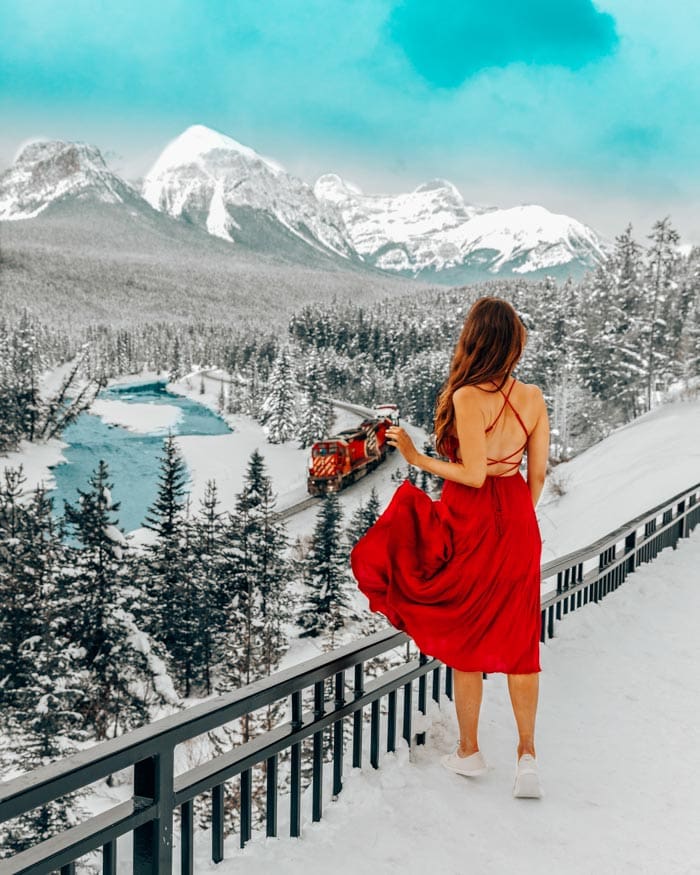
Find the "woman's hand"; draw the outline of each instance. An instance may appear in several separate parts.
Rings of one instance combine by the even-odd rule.
[[[407,462],[412,465],[416,465],[420,455],[411,438],[405,430],[405,429],[399,426],[392,426],[386,429],[387,442],[392,446],[396,447]]]

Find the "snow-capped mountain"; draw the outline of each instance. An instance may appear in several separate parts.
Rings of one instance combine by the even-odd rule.
[[[498,275],[546,273],[579,273],[604,258],[603,245],[593,230],[570,217],[551,213],[542,206],[530,205],[502,209],[467,203],[453,184],[440,178],[427,182],[411,192],[395,195],[368,195],[336,174],[321,175],[313,188],[277,163],[227,136],[197,124],[168,144],[143,181],[142,195],[108,168],[98,148],[87,144],[56,141],[33,142],[24,147],[12,167],[0,175],[0,220],[29,219],[41,215],[51,204],[88,201],[106,206],[124,204],[140,215],[149,214],[203,231],[235,247],[303,266],[350,264],[361,271],[424,278],[450,284]],[[173,234],[174,227],[163,225],[162,234]]]
[[[233,242],[246,237],[245,225],[250,222],[250,210],[255,211],[278,222],[289,232],[315,248],[323,248],[347,259],[355,253],[347,238],[342,219],[335,205],[318,200],[310,186],[285,171],[282,166],[229,137],[200,125],[194,125],[168,144],[144,179],[142,192],[145,199],[155,208],[175,217],[182,217],[203,226],[212,234]]]
[[[350,238],[357,251],[366,261],[382,269],[417,275],[426,272],[451,274],[461,269],[489,273],[524,273],[576,265],[581,268],[595,263],[603,257],[601,242],[591,229],[570,217],[552,213],[540,206],[531,205],[502,209],[466,204],[458,190],[448,181],[438,179],[420,186],[412,192],[398,195],[367,195],[335,174],[325,174],[317,180],[314,190],[318,198],[334,204],[341,212]]]
[[[109,204],[121,203],[140,196],[129,185],[108,169],[99,150],[93,146],[78,142],[48,141],[37,141],[28,144],[21,151],[12,166],[0,175],[0,220],[14,220],[34,218],[52,204],[66,198],[87,198]]]

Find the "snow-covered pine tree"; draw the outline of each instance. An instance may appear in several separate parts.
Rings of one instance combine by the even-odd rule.
[[[20,466],[16,469],[5,468],[3,481],[0,485],[0,603],[2,607],[0,614],[0,711],[12,706],[14,687],[25,681],[31,668],[21,656],[22,643],[37,633],[36,611],[39,594],[36,590],[33,582],[26,574],[31,557],[31,547],[28,543],[27,532],[27,514],[21,498],[27,481]]]
[[[71,617],[70,630],[71,639],[83,652],[89,685],[79,705],[86,726],[98,741],[148,722],[150,704],[176,703],[161,661],[145,633],[137,627],[131,607],[140,594],[133,585],[131,564],[123,556],[128,545],[115,515],[120,505],[112,500],[107,464],[101,460],[90,479],[88,491],[78,490],[78,501],[73,505],[65,501],[65,519],[79,546],[72,549],[70,561],[63,570],[61,583],[62,597]]]
[[[666,350],[668,345],[666,312],[670,303],[669,298],[675,285],[674,275],[679,259],[677,248],[680,238],[678,232],[670,225],[670,219],[667,217],[656,222],[649,237],[652,242],[647,254],[648,302],[649,310],[646,336],[646,397],[647,409],[651,408],[657,379],[663,375],[663,369],[668,357]]]
[[[326,371],[316,348],[312,347],[306,353],[304,364],[304,371],[302,383],[302,396],[299,404],[297,436],[300,448],[306,448],[330,433],[335,419],[335,413],[332,405],[328,399],[328,384],[326,376]]]
[[[219,658],[227,624],[226,609],[228,584],[224,537],[225,525],[219,503],[216,482],[208,481],[199,514],[191,521],[189,543],[189,564],[185,573],[191,584],[193,596],[191,603],[192,618],[186,625],[188,656],[191,666],[188,682],[201,687],[208,696],[212,691],[212,671]],[[190,693],[188,684],[185,695]]]
[[[297,405],[297,386],[292,355],[289,345],[283,345],[280,350],[271,370],[266,394],[260,412],[260,420],[270,443],[283,443],[296,435],[298,426]]]
[[[370,492],[366,505],[362,502],[360,502],[350,518],[346,531],[346,554],[349,560],[349,555],[352,549],[355,545],[366,532],[377,520],[380,512],[380,507],[379,498],[375,487],[373,486]]]
[[[15,448],[22,436],[22,427],[16,401],[12,366],[11,341],[8,327],[4,319],[0,321],[0,453],[4,453]]]
[[[235,510],[230,516],[226,536],[229,561],[227,586],[221,589],[228,597],[224,612],[227,631],[222,644],[216,690],[222,695],[274,672],[288,646],[286,628],[291,619],[290,571],[285,556],[287,540],[284,522],[277,519],[275,512],[276,499],[272,492],[271,482],[265,471],[264,458],[256,448],[250,457],[241,492],[237,495]],[[243,717],[234,724],[210,733],[209,738],[215,752],[222,753],[277,725],[284,712],[284,703],[276,703]],[[228,783],[225,794],[225,828],[227,833],[237,829],[239,810],[238,788]],[[253,776],[253,797],[257,808],[256,821],[264,810],[257,803],[264,799],[264,775],[256,770]]]
[[[187,569],[190,563],[189,524],[185,512],[187,501],[186,494],[187,472],[173,435],[169,434],[164,443],[160,464],[157,496],[147,513],[144,525],[155,533],[155,540],[147,546],[143,572],[144,606],[148,630],[155,639],[164,645],[168,654],[170,669],[181,690],[189,689],[193,680],[190,653],[194,625],[193,608],[195,595],[187,578]]]
[[[61,606],[53,584],[44,586],[36,617],[40,633],[22,643],[23,660],[32,665],[33,671],[15,690],[15,701],[12,709],[0,708],[0,735],[3,739],[0,761],[4,771],[27,772],[49,764],[76,752],[76,743],[85,739],[79,707],[85,696],[85,678],[81,668],[83,652],[70,642],[66,627],[68,620],[61,613]],[[82,819],[78,793],[73,793],[0,825],[0,858],[23,851],[73,826]]]
[[[43,407],[39,386],[39,377],[43,367],[43,359],[37,337],[36,325],[26,308],[22,314],[13,336],[12,361],[15,383],[15,399],[17,415],[20,417],[22,434],[30,441],[34,441],[36,425],[41,416]]]
[[[232,621],[227,646],[237,652],[239,658],[224,660],[225,681],[232,689],[274,671],[287,648],[286,625],[291,619],[290,573],[285,558],[287,543],[286,528],[283,521],[277,519],[275,510],[276,498],[273,494],[271,482],[265,471],[264,459],[257,449],[251,453],[241,493],[237,494],[235,510],[231,516],[228,538],[233,586],[226,612]],[[270,722],[274,723],[275,715],[269,714]]]
[[[306,600],[298,616],[298,623],[303,630],[299,637],[317,636],[325,630],[336,631],[343,627],[350,614],[349,586],[350,582],[346,559],[347,554],[342,535],[342,509],[337,494],[329,493],[324,497],[314,530],[311,545],[303,564],[303,581],[306,587]]]

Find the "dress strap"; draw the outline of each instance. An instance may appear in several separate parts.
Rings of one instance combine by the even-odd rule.
[[[492,430],[500,418],[505,409],[507,405],[511,406],[511,409],[515,410],[510,403],[509,397],[515,384],[515,379],[509,389],[507,394],[503,392],[502,388],[499,385],[498,389],[504,397],[504,402],[498,413],[496,417],[489,427],[484,431],[487,433]]]
[[[529,433],[526,427],[517,410],[513,405],[510,400],[510,394],[514,385],[515,385],[515,379],[506,395],[499,386],[499,389],[503,395],[504,393],[505,402],[503,406],[508,405],[511,409],[515,415],[523,430],[525,432],[526,438],[529,438]]]

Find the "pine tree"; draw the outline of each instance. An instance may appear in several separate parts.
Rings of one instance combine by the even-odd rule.
[[[653,392],[659,370],[667,357],[664,351],[666,338],[665,333],[667,326],[665,311],[673,284],[673,273],[678,261],[677,246],[680,238],[677,232],[671,227],[669,217],[655,223],[650,237],[652,244],[648,253],[647,265],[648,269],[650,310],[648,322],[646,352],[646,393],[647,409],[651,408]]]
[[[190,583],[193,597],[190,606],[191,614],[182,633],[188,639],[181,643],[187,647],[190,670],[188,675],[190,682],[202,687],[208,696],[212,691],[212,669],[219,658],[227,622],[226,612],[228,584],[224,537],[225,526],[220,508],[215,481],[208,481],[201,505],[200,512],[190,525],[189,551],[189,565],[184,574]],[[190,688],[188,683],[184,693],[189,696]]]
[[[269,443],[282,443],[293,437],[297,433],[298,421],[296,406],[297,387],[290,350],[288,346],[282,346],[271,372],[267,388],[267,392],[261,408],[260,421],[264,427]]]
[[[284,523],[276,518],[275,503],[270,479],[265,472],[264,457],[255,449],[250,457],[242,491],[237,497],[235,511],[231,517],[228,537],[231,560],[231,577],[234,583],[227,610],[232,626],[225,646],[237,653],[237,658],[225,659],[227,682],[231,688],[249,683],[257,677],[273,673],[287,647],[285,624],[291,619],[290,575],[284,556],[287,545],[287,538]]]
[[[378,495],[375,487],[373,485],[366,505],[360,502],[350,519],[346,532],[347,556],[349,561],[349,555],[352,549],[359,540],[376,521],[380,513],[380,504]]]
[[[171,673],[176,678],[179,689],[188,695],[195,678],[191,655],[195,621],[193,615],[197,595],[186,572],[191,560],[189,523],[186,517],[187,498],[186,494],[187,472],[176,445],[175,439],[171,433],[165,441],[161,458],[157,496],[146,517],[144,525],[155,533],[155,540],[148,545],[144,570],[145,607],[147,627],[152,636],[165,647],[168,654]]]
[[[310,446],[316,441],[328,435],[332,429],[335,418],[334,409],[328,398],[328,385],[326,371],[316,349],[312,348],[307,354],[305,359],[302,386],[303,392],[299,406],[297,435],[300,448],[306,448]]]
[[[15,380],[15,399],[16,409],[20,418],[22,432],[30,442],[34,440],[36,425],[41,416],[43,407],[39,387],[39,376],[43,367],[43,361],[37,336],[37,327],[26,308],[23,312],[13,338],[12,363]]]
[[[131,608],[139,593],[132,584],[131,567],[124,557],[127,543],[115,516],[120,504],[112,501],[107,463],[100,461],[89,482],[89,490],[78,490],[79,499],[75,505],[65,502],[66,523],[73,531],[78,546],[72,550],[71,561],[63,571],[62,590],[64,599],[71,616],[71,639],[83,652],[89,685],[80,707],[87,727],[100,740],[147,722],[149,715],[149,705],[169,698],[174,704],[174,696],[164,696],[159,660],[144,632],[138,628]]]
[[[298,617],[298,622],[303,630],[299,637],[317,636],[325,630],[335,632],[343,627],[350,612],[349,585],[345,546],[342,537],[342,509],[336,493],[329,493],[324,498],[317,519],[310,548],[304,563],[303,579],[307,589],[306,601]]]
[[[33,673],[17,688],[13,709],[0,709],[0,734],[5,738],[0,758],[5,769],[31,771],[77,752],[77,742],[85,739],[79,705],[84,696],[85,680],[79,668],[83,653],[70,641],[65,629],[66,619],[56,615],[56,594],[52,587],[46,587],[37,608],[37,621],[42,632],[23,643],[23,658],[33,666]],[[0,826],[0,857],[23,851],[73,826],[82,819],[78,793],[72,793],[12,820]]]

